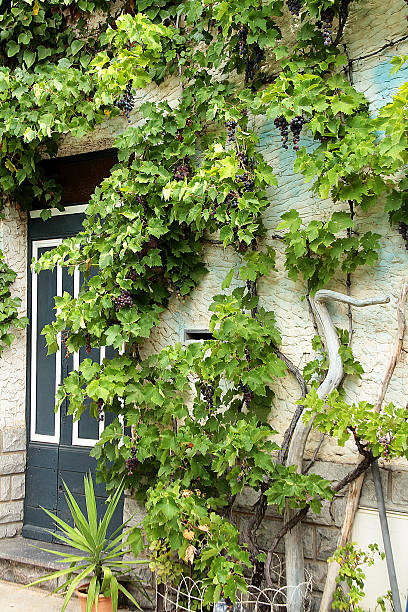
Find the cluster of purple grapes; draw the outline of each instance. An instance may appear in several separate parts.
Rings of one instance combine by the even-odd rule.
[[[133,305],[133,299],[129,291],[128,290],[124,290],[119,296],[114,299],[115,311],[117,312],[121,309],[127,307],[132,307]]]
[[[289,127],[291,131],[293,138],[294,150],[297,151],[299,150],[299,145],[300,135],[302,128],[306,121],[302,114],[295,117],[288,123],[284,116],[280,116],[275,119],[274,122],[275,127],[280,130],[282,143],[282,147],[285,149],[288,149],[288,141]]]
[[[291,14],[295,17],[299,16],[302,6],[302,0],[287,0],[287,6]]]
[[[135,98],[131,92],[132,88],[133,82],[134,81],[130,80],[127,85],[125,91],[125,95],[121,98],[115,103],[117,107],[124,111],[126,118],[130,124],[130,113],[134,107]]]
[[[378,441],[383,447],[383,455],[384,459],[388,461],[389,460],[390,452],[390,448],[389,448],[391,444],[394,439],[394,436],[389,432],[388,432],[384,434],[381,430],[379,433]]]
[[[230,120],[225,123],[225,127],[226,126],[228,131],[227,136],[228,142],[233,142],[235,139],[235,135],[237,123],[233,120]]]
[[[200,393],[203,398],[207,403],[207,406],[211,411],[213,407],[213,402],[214,390],[213,386],[209,383],[203,382],[200,386]]]
[[[211,217],[214,218],[218,207],[218,203],[217,199],[215,199],[212,206],[211,211]]]
[[[98,418],[99,421],[103,421],[104,419],[103,410],[104,404],[104,400],[103,402],[102,398],[99,398],[97,402]]]
[[[239,195],[236,191],[230,190],[225,199],[225,202],[227,206],[226,211],[227,214],[229,214],[231,210],[231,209],[235,209],[238,208],[238,199]]]
[[[256,72],[260,67],[261,63],[265,57],[264,51],[263,51],[256,42],[254,46],[253,52],[250,56],[248,55],[246,63],[245,74],[245,78],[246,82],[253,80]]]
[[[239,160],[243,166],[247,166],[248,164],[249,159],[248,158],[248,154],[246,150],[242,150],[244,151],[239,152],[238,157]]]
[[[238,32],[238,43],[239,55],[240,57],[244,57],[246,51],[248,30],[247,26],[241,26]]]
[[[249,409],[251,404],[252,399],[254,398],[254,394],[248,386],[246,383],[243,387],[243,398],[247,408]]]
[[[293,135],[294,150],[299,150],[299,145],[298,145],[300,138],[300,134],[304,124],[306,123],[305,119],[303,115],[299,115],[297,116],[291,120],[290,124],[290,128]]]
[[[136,458],[137,450],[134,446],[132,446],[131,451],[131,456],[130,458],[126,460],[126,466],[128,471],[128,475],[131,476],[136,468],[138,463],[138,459]]]
[[[239,385],[239,389],[243,394],[243,399],[246,406],[249,410],[251,402],[254,397],[254,394],[247,384],[243,385],[240,381]]]
[[[255,184],[253,179],[250,176],[248,172],[246,172],[241,175],[237,175],[236,178],[239,181],[243,183],[243,191],[248,192],[253,192]]]
[[[174,174],[174,179],[177,181],[181,181],[185,179],[189,179],[191,175],[191,169],[187,159],[182,160],[184,161],[179,162],[175,169]]]
[[[398,227],[398,231],[402,237],[405,243],[405,247],[407,251],[408,249],[408,227],[405,222],[400,222]]]
[[[280,116],[275,118],[274,123],[275,127],[280,130],[281,135],[282,147],[287,150],[288,148],[287,141],[288,143],[289,126],[288,122],[284,116]]]
[[[248,250],[248,245],[245,241],[241,240],[243,241],[238,241],[238,251],[241,253],[246,253]]]
[[[90,355],[92,349],[90,341],[90,336],[89,332],[86,332],[85,335],[85,348],[87,355]]]
[[[329,46],[332,42],[332,29],[334,16],[334,12],[332,8],[328,8],[321,12],[321,17],[323,33],[324,45]]]

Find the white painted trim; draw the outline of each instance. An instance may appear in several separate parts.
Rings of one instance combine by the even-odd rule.
[[[36,377],[37,371],[37,361],[36,357],[37,343],[37,311],[38,289],[38,276],[32,269],[32,292],[31,301],[32,305],[31,320],[31,364],[30,413],[30,440],[38,442],[59,443],[60,433],[60,410],[55,415],[55,422],[54,435],[45,435],[36,433],[36,417],[37,401],[36,403],[37,381]],[[63,241],[60,239],[46,239],[33,241],[32,245],[33,251],[33,258],[37,259],[39,247],[54,247],[59,245]],[[56,390],[60,382],[59,378],[61,374],[61,359],[60,334],[58,334],[59,347],[55,356]],[[57,273],[57,295],[62,295],[62,270],[58,266]]]
[[[73,421],[72,434],[72,446],[89,447],[93,447],[98,440],[79,437],[79,420]],[[80,272],[77,266],[74,271],[74,298],[78,298],[80,287]],[[79,358],[79,353],[78,351],[73,354],[73,369],[78,371],[80,363]],[[105,355],[105,347],[100,347],[100,364],[101,364]],[[104,429],[104,421],[99,421],[99,437]]]
[[[371,508],[362,506],[358,506],[358,511],[360,514],[364,514],[368,516],[379,516],[378,508]],[[408,512],[404,512],[392,510],[386,510],[387,517],[394,517],[398,519],[408,520]]]
[[[56,208],[46,209],[43,210],[50,210],[52,217],[58,216],[69,215],[73,214],[84,213],[88,205],[89,204],[78,204],[80,205],[67,206],[62,212]],[[42,210],[34,210],[29,213],[31,219],[36,219],[41,218],[41,214]]]

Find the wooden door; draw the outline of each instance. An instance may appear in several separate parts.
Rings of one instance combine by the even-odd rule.
[[[90,416],[89,405],[80,420],[75,422],[68,414],[67,400],[55,413],[55,393],[62,380],[86,358],[100,362],[114,354],[111,348],[92,349],[91,355],[87,356],[84,349],[67,357],[63,344],[59,342],[60,347],[56,354],[48,355],[44,336],[40,334],[44,326],[55,319],[54,296],[61,296],[66,291],[75,297],[84,281],[81,273],[77,269],[71,276],[66,269],[59,267],[51,271],[46,270],[36,274],[29,269],[29,313],[30,323],[28,337],[27,421],[28,441],[26,485],[23,536],[45,541],[57,541],[53,535],[56,527],[41,507],[47,508],[68,522],[70,517],[64,494],[63,480],[75,496],[81,508],[85,511],[83,476],[90,472],[95,480],[96,461],[88,455],[104,428],[114,417],[107,413],[100,422]],[[41,219],[31,219],[29,223],[29,248],[28,259],[37,258],[60,243],[63,238],[74,235],[82,228],[83,214],[56,215],[44,223]],[[99,483],[96,488],[98,513],[103,514],[107,495],[104,485]],[[122,523],[123,499],[117,508],[112,524],[112,532]]]

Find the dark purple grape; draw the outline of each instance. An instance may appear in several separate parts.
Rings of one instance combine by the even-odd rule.
[[[130,113],[134,107],[135,98],[131,92],[132,88],[133,82],[134,81],[130,80],[127,85],[125,90],[125,94],[123,97],[116,101],[115,105],[122,110],[123,110],[128,121],[130,124]]]
[[[138,463],[138,460],[136,456],[137,452],[137,449],[133,446],[132,445],[131,452],[131,458],[127,459],[126,462],[126,466],[128,471],[128,475],[131,476],[136,468]]]
[[[299,150],[299,146],[298,144],[300,139],[300,135],[302,128],[306,121],[305,120],[303,116],[298,115],[290,121],[290,128],[293,135],[294,150]]]
[[[293,16],[295,17],[299,16],[302,6],[302,0],[287,0],[287,5],[288,9]]]
[[[206,382],[202,382],[201,384],[200,382],[200,394],[207,403],[208,410],[212,410],[213,406],[214,387],[210,384]]]
[[[396,438],[389,432],[385,433],[385,435],[380,429],[379,434],[378,441],[383,447],[383,456],[386,461],[389,461],[390,452],[390,448],[392,441]]]
[[[218,202],[216,198],[212,206],[211,211],[211,217],[214,218],[218,207]]]
[[[407,251],[408,249],[408,238],[407,240],[408,234],[408,226],[404,222],[400,222],[398,227],[398,231],[402,237],[405,243],[405,247]],[[408,0],[407,0],[407,4],[408,2]]]
[[[241,26],[238,32],[238,39],[239,55],[240,57],[244,57],[246,51],[247,45],[247,40],[248,30],[247,26]]]
[[[324,45],[329,46],[332,42],[332,29],[334,16],[334,12],[332,8],[327,8],[321,12],[321,18],[323,33]]]
[[[227,214],[229,214],[232,208],[233,209],[239,208],[238,207],[238,199],[239,195],[238,193],[234,191],[230,191],[227,195],[225,199],[225,202],[227,206],[226,209]]]
[[[235,121],[231,120],[224,123],[227,128],[228,132],[227,136],[228,142],[233,142],[235,139],[235,135],[237,123]]]
[[[125,290],[119,295],[119,296],[114,299],[115,311],[117,312],[121,309],[127,307],[132,307],[133,305],[133,299],[129,291]]]
[[[248,164],[248,155],[246,151],[244,150],[238,154],[238,158],[243,166],[247,166]]]
[[[237,180],[238,181],[243,183],[242,191],[247,192],[253,192],[255,184],[253,179],[250,176],[248,172],[243,173],[245,174],[235,176]]]
[[[252,401],[254,397],[254,394],[247,384],[243,385],[244,384],[240,383],[239,386],[240,389],[243,394],[243,399],[246,406],[249,410]]]
[[[288,142],[289,125],[285,117],[283,115],[276,118],[275,117],[274,123],[275,127],[280,130],[281,136],[282,146],[284,149],[288,149],[287,140]]]
[[[100,397],[97,402],[98,418],[99,421],[103,421],[104,419],[103,411],[104,403],[102,399]]]
[[[174,174],[174,179],[177,181],[181,181],[187,179],[188,181],[191,176],[191,168],[188,161],[188,158],[183,159],[185,160],[179,162],[175,169]]]

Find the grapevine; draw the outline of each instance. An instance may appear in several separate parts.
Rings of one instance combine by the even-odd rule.
[[[135,98],[132,92],[133,80],[129,80],[129,81],[125,89],[125,95],[115,102],[116,106],[123,111],[129,123],[130,123],[130,112],[133,110],[135,102]]]
[[[261,493],[262,504],[283,513],[285,506],[320,510],[321,500],[332,498],[329,482],[293,472],[292,466],[276,465],[276,434],[269,423],[275,380],[286,375],[286,361],[281,360],[279,325],[256,292],[257,281],[276,271],[272,240],[285,244],[284,264],[291,280],[297,280],[307,296],[361,266],[375,263],[380,237],[358,227],[360,210],[368,217],[371,203],[393,191],[389,209],[402,217],[403,198],[396,172],[405,162],[408,148],[405,124],[391,102],[372,118],[366,97],[343,78],[343,69],[350,67],[343,55],[341,0],[319,3],[315,0],[236,3],[155,3],[149,0],[127,3],[123,15],[110,16],[107,5],[96,2],[106,19],[91,36],[81,24],[94,9],[89,2],[67,3],[78,20],[77,31],[62,19],[56,0],[38,3],[52,34],[45,33],[47,60],[38,59],[39,38],[25,44],[24,24],[15,32],[11,17],[0,44],[4,67],[0,106],[13,109],[2,117],[4,132],[0,178],[3,190],[30,206],[36,197],[44,197],[50,206],[58,203],[59,191],[41,172],[40,162],[45,152],[54,155],[62,135],[82,136],[100,122],[124,113],[128,121],[136,103],[134,92],[151,83],[151,96],[137,109],[141,120],[123,130],[117,137],[118,164],[96,190],[88,206],[82,233],[43,256],[34,269],[51,269],[57,264],[86,273],[90,261],[98,272],[75,300],[66,295],[59,297],[56,321],[44,329],[50,351],[57,350],[60,330],[67,330],[64,340],[67,354],[112,345],[118,354],[100,365],[85,359],[58,389],[58,403],[69,398],[69,410],[79,419],[90,397],[96,418],[109,411],[117,416],[93,451],[108,487],[115,488],[123,478],[146,503],[145,534],[159,568],[165,565],[171,579],[188,570],[193,580],[204,578],[210,603],[224,594],[228,606],[238,590],[245,590],[244,568],[254,564],[253,585],[267,577],[256,530],[241,537],[230,519],[235,498],[246,485]],[[227,250],[235,264],[210,306],[211,342],[175,344],[143,358],[137,348],[151,338],[152,332],[166,321],[166,308],[173,314],[189,307],[188,297],[204,275],[208,243]],[[289,149],[289,134],[295,151],[295,169],[306,176],[318,198],[332,198],[336,210],[330,218],[303,220],[296,211],[284,212],[281,227],[263,227],[278,184],[274,169],[264,158],[260,122],[268,127],[269,117],[280,134],[283,149]],[[405,436],[400,414],[391,408],[370,431],[360,431],[372,451],[388,459],[397,455],[395,421]],[[366,407],[344,407],[342,443],[350,437],[352,415],[363,426],[373,418]],[[178,95],[168,100],[155,95],[162,83],[174,79]],[[319,414],[320,426],[334,435],[335,409],[327,422],[323,406]],[[301,132],[306,123],[316,147],[300,147]],[[136,429],[137,443],[123,431],[123,423]],[[35,17],[31,3],[24,3],[26,21]],[[398,229],[407,243],[407,226],[402,222]],[[333,37],[333,21],[339,15],[339,32]],[[353,216],[343,210],[346,201],[352,202]],[[402,88],[398,102],[408,97]],[[6,323],[13,324],[15,308]],[[47,16],[55,14],[55,27]],[[41,103],[32,101],[34,90]],[[198,381],[193,395],[191,381]]]

